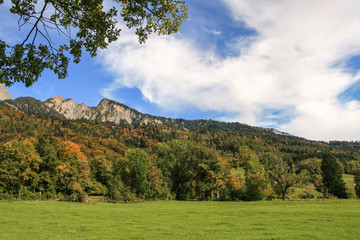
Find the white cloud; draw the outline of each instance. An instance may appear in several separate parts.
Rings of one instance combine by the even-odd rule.
[[[222,31],[219,31],[215,29],[209,30],[211,29],[206,29],[205,27],[204,31],[210,33],[214,35],[221,35],[222,33]]]
[[[225,0],[235,19],[243,21],[258,32],[257,38],[251,37],[251,43],[239,38],[239,56],[223,59],[215,55],[211,50],[205,51],[198,49],[186,37],[153,37],[144,45],[139,45],[136,38],[129,34],[123,33],[119,40],[103,53],[104,63],[114,75],[116,79],[110,87],[103,90],[103,94],[108,97],[119,87],[138,87],[146,99],[168,110],[185,111],[188,105],[205,111],[212,110],[224,113],[224,119],[242,122],[254,125],[278,124],[281,130],[312,139],[329,140],[333,139],[344,140],[360,140],[360,125],[356,123],[360,118],[360,103],[355,100],[348,102],[340,102],[337,97],[359,79],[339,67],[335,68],[334,64],[360,53],[360,2],[351,0],[337,1],[306,0],[300,1],[279,0],[275,1],[257,0]],[[288,113],[292,119],[285,124],[280,118],[289,118]],[[273,116],[272,109],[282,112]],[[227,114],[237,117],[229,118]]]

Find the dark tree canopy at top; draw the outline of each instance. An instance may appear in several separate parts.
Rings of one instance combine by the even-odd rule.
[[[167,35],[179,31],[182,21],[187,17],[187,7],[183,1],[173,0],[113,0],[115,6],[105,11],[103,0],[46,0],[42,1],[32,0],[12,0],[10,12],[19,16],[18,24],[19,30],[27,32],[24,39],[16,44],[10,44],[0,38],[0,83],[10,86],[16,82],[22,82],[28,87],[37,81],[44,69],[50,69],[60,78],[66,78],[68,65],[71,57],[75,63],[80,62],[83,48],[93,57],[97,55],[97,49],[104,49],[119,37],[121,29],[117,26],[116,17],[120,16],[129,28],[134,28],[140,43],[144,43],[151,33],[156,33],[160,35]],[[60,43],[55,43],[54,39],[60,35],[65,40]],[[4,1],[0,0],[0,6]]]

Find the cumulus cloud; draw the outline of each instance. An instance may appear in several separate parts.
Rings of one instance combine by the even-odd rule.
[[[115,81],[101,92],[105,97],[114,96],[116,89],[123,87],[136,87],[140,89],[145,99],[169,111],[185,111],[188,106],[195,107],[204,111],[216,111],[223,114],[222,120],[237,121],[253,125],[276,126],[281,130],[307,138],[319,140],[358,140],[360,136],[360,125],[356,123],[360,118],[360,102],[355,99],[346,102],[338,100],[339,95],[360,80],[358,75],[349,73],[341,63],[360,52],[360,2],[347,0],[339,1],[306,0],[302,1],[279,0],[275,1],[257,0],[224,0],[235,20],[246,22],[247,26],[256,30],[257,36],[242,37],[234,48],[238,49],[238,56],[224,58],[217,55],[211,50],[207,51],[196,47],[186,35],[166,37],[153,37],[144,45],[138,45],[136,37],[130,34],[123,34],[119,40],[103,53],[103,63],[115,76]]]

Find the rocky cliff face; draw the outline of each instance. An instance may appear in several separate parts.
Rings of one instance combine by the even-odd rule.
[[[135,110],[131,109],[126,106],[113,101],[107,99],[103,99],[96,107],[87,107],[84,103],[78,104],[72,99],[65,99],[61,96],[57,96],[49,99],[44,102],[48,107],[54,110],[63,115],[68,119],[74,120],[79,119],[84,119],[92,121],[106,121],[113,122],[118,124],[123,121],[125,121],[129,124],[139,123],[142,124],[146,124],[153,123],[162,124],[162,121],[158,119],[153,119],[147,115],[140,113]]]
[[[45,118],[45,119],[52,118],[56,120],[63,120],[67,119],[71,120],[84,119],[92,121],[112,122],[118,124],[124,122],[133,125],[163,124],[188,131],[208,130],[217,129],[236,132],[255,134],[260,134],[268,133],[290,137],[294,137],[289,134],[272,129],[261,128],[239,123],[228,123],[211,120],[200,119],[198,120],[187,120],[179,118],[175,119],[154,116],[138,112],[138,111],[120,103],[108,99],[104,99],[95,107],[87,107],[84,103],[80,104],[76,103],[73,99],[65,99],[60,96],[54,97],[49,99],[44,102],[30,97],[20,97],[14,100],[11,99],[11,96],[5,88],[1,88],[2,84],[0,84],[1,91],[0,95],[4,100],[0,101],[0,108],[4,107],[12,110],[19,111]]]
[[[74,120],[84,118],[89,120],[90,119],[90,115],[91,109],[83,104],[78,104],[72,99],[65,99],[61,96],[57,96],[47,100],[44,102],[48,107],[53,109],[63,115],[68,119]]]
[[[7,90],[3,84],[0,84],[0,101],[3,101],[8,99],[12,100],[12,97],[8,90]]]

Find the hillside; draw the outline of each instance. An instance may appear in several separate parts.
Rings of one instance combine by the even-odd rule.
[[[257,200],[265,198],[282,197],[271,186],[272,163],[276,163],[293,176],[302,177],[306,174],[307,183],[314,187],[302,189],[302,197],[318,197],[322,195],[314,189],[321,191],[320,160],[323,153],[330,152],[337,157],[346,173],[354,173],[360,166],[360,154],[356,147],[347,147],[358,143],[329,144],[259,131],[254,133],[225,130],[213,128],[190,131],[176,128],[162,124],[132,125],[123,122],[119,124],[108,122],[91,122],[87,120],[63,120],[1,108],[0,113],[0,170],[0,193],[3,197],[15,196],[19,198],[56,198],[87,201],[88,197],[98,196],[111,201],[133,201],[137,199],[159,199],[238,200]],[[256,184],[251,186],[247,183],[253,178]],[[252,187],[256,194],[249,192]],[[265,174],[259,179],[259,173]]]
[[[21,111],[30,114],[34,114],[41,117],[48,117],[61,120],[67,119],[70,120],[87,120],[91,122],[110,122],[118,124],[125,123],[132,125],[162,124],[186,131],[206,131],[214,129],[240,133],[245,133],[279,135],[291,137],[291,135],[273,129],[254,127],[245,124],[237,123],[229,123],[212,120],[200,119],[196,120],[174,119],[151,115],[142,113],[125,105],[108,99],[104,99],[95,107],[91,107],[87,106],[83,103],[79,104],[72,99],[65,99],[61,96],[52,97],[43,102],[39,100],[29,97],[21,97],[13,100],[10,94],[2,84],[3,89],[0,93],[0,105],[9,109]]]
[[[243,133],[264,134],[275,135],[297,138],[288,134],[272,129],[257,127],[253,127],[248,125],[235,122],[231,123],[222,122],[209,119],[210,120],[200,119],[196,120],[174,119],[144,114],[123,104],[108,99],[104,99],[95,107],[87,107],[84,103],[80,104],[76,103],[73,99],[65,99],[59,96],[48,99],[44,102],[30,97],[21,97],[14,100],[8,99],[4,101],[0,101],[0,105],[9,109],[21,111],[30,114],[34,114],[43,117],[49,117],[61,120],[65,119],[74,120],[86,120],[92,122],[110,122],[118,124],[125,123],[132,125],[141,125],[156,124],[165,125],[187,131],[198,131],[221,130],[239,133]]]
[[[227,123],[211,120],[197,120],[171,119],[143,114],[122,104],[107,99],[103,100],[95,107],[88,107],[84,104],[77,104],[73,99],[64,99],[58,96],[43,102],[29,97],[3,100],[0,105],[0,197],[5,198],[36,199],[60,199],[76,201],[87,201],[98,198],[108,201],[125,202],[146,199],[213,200],[256,200],[278,198],[317,198],[329,195],[322,180],[322,162],[324,157],[331,156],[336,159],[335,167],[345,174],[360,174],[360,144],[356,142],[318,142],[296,137],[270,129],[259,128],[237,123]],[[355,196],[354,184],[350,186],[344,196]],[[292,193],[297,186],[296,195]]]

